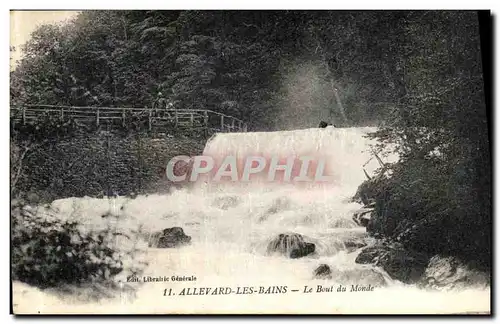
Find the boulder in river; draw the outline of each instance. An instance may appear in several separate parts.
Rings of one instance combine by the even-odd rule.
[[[348,239],[343,242],[346,249],[349,253],[361,248],[365,247],[367,244],[363,238],[362,238],[353,237]]]
[[[371,214],[372,214],[374,209],[372,208],[366,208],[364,207],[354,213],[353,218],[354,222],[360,226],[367,227],[369,223],[371,218]]]
[[[191,242],[191,237],[185,234],[183,229],[180,227],[173,227],[171,228],[167,228],[162,231],[157,231],[159,232],[152,233],[149,239],[148,244],[149,247],[160,248],[173,248],[188,244]]]
[[[316,268],[314,272],[314,276],[315,278],[324,279],[330,279],[332,278],[331,274],[332,272],[330,267],[326,264],[322,264],[317,268]]]
[[[269,243],[267,247],[267,252],[270,254],[274,253],[278,253],[286,256],[290,258],[300,258],[308,255],[315,252],[315,244],[313,243],[305,242],[303,237],[301,234],[293,233],[287,234],[280,234]]]
[[[376,266],[379,266],[387,272],[391,278],[398,280],[405,283],[415,283],[419,281],[424,273],[430,258],[425,254],[405,249],[401,244],[393,243],[387,243],[367,247],[363,249],[357,257],[355,262],[361,264],[372,264]]]

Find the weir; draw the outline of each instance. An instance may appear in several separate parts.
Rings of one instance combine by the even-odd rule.
[[[372,156],[369,145],[373,142],[363,136],[376,129],[372,128],[339,128],[329,127],[325,128],[316,128],[287,131],[238,133],[218,133],[208,140],[202,155],[212,157],[215,161],[215,171],[219,167],[227,156],[232,156],[236,157],[239,178],[241,178],[247,158],[255,156],[264,157],[267,162],[266,167],[260,174],[249,177],[251,181],[261,180],[261,184],[267,182],[268,169],[273,157],[278,157],[280,164],[286,164],[287,159],[291,159],[293,163],[292,179],[299,174],[302,163],[299,159],[304,156],[312,159],[308,174],[314,178],[318,161],[324,160],[326,165],[324,174],[332,177],[329,186],[354,188],[366,179],[363,168],[371,175],[379,165],[376,160],[370,160]],[[282,183],[284,172],[279,174],[276,182]]]

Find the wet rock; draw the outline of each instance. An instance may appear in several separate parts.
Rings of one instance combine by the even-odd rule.
[[[371,218],[371,212],[363,214],[359,218],[359,224],[364,227],[367,227]]]
[[[364,247],[367,245],[363,238],[350,238],[345,241],[344,242],[345,247],[348,252],[352,252],[356,250]]]
[[[375,198],[378,191],[377,184],[378,184],[377,177],[375,177],[364,181],[364,182],[360,184],[356,192],[356,193],[352,199],[353,202],[356,202],[361,203],[366,206],[371,204],[374,202],[374,198]],[[366,175],[366,170],[365,173]]]
[[[421,280],[418,285],[422,288],[441,290],[457,289],[474,286],[488,286],[490,283],[489,275],[483,272],[471,269],[455,257],[444,257],[437,255],[431,258]]]
[[[372,215],[374,209],[372,208],[363,208],[353,214],[353,221],[360,226],[367,227],[371,219],[371,215]]]
[[[173,248],[188,244],[191,242],[191,237],[185,234],[183,229],[180,227],[173,227],[171,228],[167,228],[162,231],[156,232],[151,235],[148,242],[148,247],[161,248]]]
[[[331,274],[332,272],[330,267],[326,264],[322,264],[317,268],[316,268],[314,272],[314,276],[315,278],[324,279],[330,279],[332,278]]]
[[[380,267],[386,271],[391,278],[407,283],[415,283],[419,281],[424,273],[430,258],[425,254],[405,249],[401,244],[393,243],[388,243],[386,244],[381,244],[364,248],[357,257],[355,262],[361,264],[372,264]]]
[[[355,262],[359,264],[374,264],[378,262],[378,259],[381,254],[385,252],[385,250],[381,247],[368,247],[364,249],[363,249],[359,255],[356,258]]]
[[[347,288],[350,289],[352,284],[356,285],[365,285],[365,286],[370,284],[375,287],[386,287],[390,281],[386,279],[386,275],[383,274],[381,269],[376,267],[370,268],[369,266],[363,267],[359,266],[351,269],[344,269],[341,271],[335,271],[335,268],[332,272],[332,277],[338,282],[350,283]]]
[[[315,244],[311,243],[304,243],[306,244],[302,247],[293,249],[290,253],[290,258],[300,258],[308,255],[315,252]]]
[[[298,258],[303,257],[315,252],[315,244],[311,243],[305,242],[303,236],[294,232],[289,234],[279,234],[279,236],[275,238],[268,244],[267,249],[268,254],[274,253],[278,253],[289,257],[290,258]]]
[[[356,222],[348,218],[338,218],[333,220],[329,223],[329,227],[334,228],[355,228],[359,226]]]
[[[324,121],[320,121],[319,125],[317,126],[320,128],[325,128],[329,125],[328,123]]]

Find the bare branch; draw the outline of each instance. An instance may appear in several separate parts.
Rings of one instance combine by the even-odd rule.
[[[24,148],[24,150],[18,160],[18,164],[17,169],[15,173],[14,179],[12,179],[11,184],[11,192],[12,194],[15,190],[17,184],[22,174],[23,166],[23,162],[26,155],[31,148],[29,145]]]
[[[363,167],[363,171],[368,180],[371,180],[371,178],[368,174],[364,168]]]

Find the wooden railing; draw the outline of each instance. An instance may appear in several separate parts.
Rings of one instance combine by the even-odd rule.
[[[21,107],[11,107],[11,118],[18,122],[25,124],[32,123],[36,123],[43,118],[50,117],[65,120],[72,119],[80,123],[91,124],[99,127],[104,126],[109,127],[120,126],[125,127],[132,122],[139,122],[139,124],[151,131],[161,132],[168,129],[204,129],[208,131],[227,132],[247,132],[247,125],[241,120],[231,116],[209,110],[171,109],[133,108],[99,107],[85,107],[42,105],[25,105]]]

